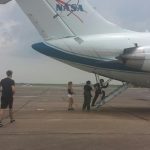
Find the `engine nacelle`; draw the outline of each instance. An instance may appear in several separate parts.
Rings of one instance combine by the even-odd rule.
[[[123,63],[127,66],[130,67],[140,70],[146,71],[150,71],[150,46],[146,46],[148,47],[135,47],[124,49],[123,55],[122,53],[119,57],[116,57]]]

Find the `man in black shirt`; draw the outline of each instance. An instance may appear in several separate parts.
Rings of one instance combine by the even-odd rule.
[[[95,93],[92,103],[91,107],[92,106],[94,106],[97,99],[102,92],[102,90],[100,84],[101,83],[97,83],[95,84],[94,85]]]
[[[92,90],[91,83],[90,81],[87,81],[85,86],[84,87],[84,103],[82,108],[83,112],[86,108],[88,112],[89,110],[90,112],[90,106],[92,94],[91,93]]]
[[[102,94],[101,100],[103,100],[105,97],[105,90],[104,92],[103,88],[107,88],[109,84],[107,82],[106,86],[103,79],[100,79],[100,83],[98,83],[94,84],[95,92],[94,99],[93,97],[92,105],[90,106],[94,106],[96,101],[100,94]]]
[[[6,72],[7,76],[7,77],[1,80],[0,85],[0,87],[2,87],[1,103],[0,118],[0,127],[2,127],[3,126],[2,121],[4,113],[4,111],[8,106],[9,108],[9,113],[10,121],[11,123],[15,121],[13,117],[13,96],[15,92],[15,84],[14,80],[10,79],[12,78],[12,73],[14,73],[10,70],[9,70]]]

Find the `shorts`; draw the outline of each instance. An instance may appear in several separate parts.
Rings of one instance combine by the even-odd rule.
[[[68,98],[72,98],[73,96],[74,95],[68,94]]]
[[[9,97],[1,96],[1,109],[6,109],[8,106],[10,110],[11,109],[13,108],[13,97]]]

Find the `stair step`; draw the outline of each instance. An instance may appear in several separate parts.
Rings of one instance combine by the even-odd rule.
[[[96,104],[96,108],[98,108],[105,104],[106,103],[119,95],[123,92],[128,88],[128,84],[126,83],[122,83],[124,84],[120,86],[113,91],[108,94],[103,100],[99,100]]]

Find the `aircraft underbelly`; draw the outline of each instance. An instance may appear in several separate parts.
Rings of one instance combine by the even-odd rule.
[[[117,80],[131,83],[138,86],[149,87],[150,87],[150,74],[148,73],[143,73],[128,71],[114,70],[106,68],[104,68],[98,67],[100,68],[94,67],[96,68],[88,66],[81,64],[75,63],[59,60],[60,61],[61,61],[67,64],[77,68],[91,73],[95,73],[109,78]]]

